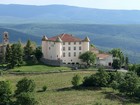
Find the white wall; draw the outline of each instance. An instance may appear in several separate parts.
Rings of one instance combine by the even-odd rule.
[[[76,62],[81,63],[81,60],[79,58],[79,54],[83,52],[83,48],[82,43],[80,45],[79,42],[75,42],[77,43],[75,45],[74,42],[70,42],[70,44],[69,46],[69,42],[65,42],[65,46],[63,43],[62,48],[62,57],[63,63],[67,63],[65,64],[70,63],[78,63]],[[65,53],[65,57],[63,57],[63,53]],[[81,47],[81,50],[79,50],[79,47]],[[76,53],[76,56],[74,56],[74,53]],[[63,50],[63,46],[65,49],[66,50]],[[74,50],[74,46],[76,49],[77,50]],[[69,58],[69,54],[70,52],[70,56]],[[70,46],[70,50],[69,49]]]
[[[42,47],[43,57],[47,59],[54,60],[58,60],[58,58],[62,59],[63,63],[81,63],[81,60],[79,58],[79,54],[81,54],[87,51],[89,51],[89,42],[76,42],[76,45],[74,42],[70,42],[70,44],[69,46],[69,42],[65,42],[65,44],[58,42],[46,41],[42,41]],[[63,57],[63,53],[65,53],[65,57]],[[63,50],[63,47],[65,47],[65,50]],[[76,53],[76,56],[74,56],[74,53]],[[81,47],[81,50],[78,48]],[[74,48],[75,46],[76,50]],[[70,52],[70,57],[69,55]],[[70,50],[69,49],[70,46]]]
[[[104,59],[98,59],[96,62],[97,65],[108,66],[109,66],[109,62],[110,63],[112,64],[113,62],[113,58],[111,54],[110,56]]]

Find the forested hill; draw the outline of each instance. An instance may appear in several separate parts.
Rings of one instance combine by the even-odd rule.
[[[40,45],[41,43],[41,38],[44,34],[45,35],[48,37],[54,36],[59,34],[66,33],[72,34],[83,39],[86,35],[87,36],[90,38],[92,44],[96,45],[99,49],[107,51],[113,48],[121,48],[126,55],[128,55],[132,63],[139,63],[140,61],[140,40],[139,42],[140,36],[140,25],[109,25],[85,24],[21,24],[15,25],[9,24],[11,25],[6,24],[4,25],[0,26],[5,28],[0,28],[1,31],[0,32],[1,33],[4,31],[8,31],[10,36],[10,41],[16,41],[19,39],[23,40],[21,41],[26,41],[30,38],[31,40],[36,41],[36,43]]]
[[[25,5],[18,5],[14,4],[12,5],[0,5],[0,23],[79,23],[105,24],[140,24],[140,11],[138,10],[110,10],[102,9],[86,8],[78,7],[63,5],[53,5],[43,6]]]
[[[7,31],[9,34],[9,39],[10,43],[14,43],[18,41],[19,40],[23,42],[23,43],[27,42],[28,38],[29,39],[38,43],[40,43],[38,42],[42,39],[38,36],[34,36],[29,33],[25,33],[20,31],[12,30],[14,29],[2,28],[0,26],[0,45],[2,43],[3,37],[3,32]]]

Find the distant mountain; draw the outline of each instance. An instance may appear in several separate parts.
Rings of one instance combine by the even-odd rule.
[[[25,5],[18,5],[14,4],[12,5],[0,5],[0,23],[78,23],[103,24],[140,24],[140,11],[138,10],[112,10],[100,9],[86,8],[70,6],[62,5],[53,5],[43,6]]]

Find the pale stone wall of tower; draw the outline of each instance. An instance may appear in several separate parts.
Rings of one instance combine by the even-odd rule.
[[[83,48],[83,53],[87,51],[89,51],[90,44],[88,43],[90,42],[85,42],[85,40],[82,44]]]
[[[56,43],[55,46],[55,50],[56,54],[55,55],[56,58],[55,59],[57,60],[62,58],[62,43],[60,42],[54,42]]]
[[[42,41],[42,48],[43,58],[47,58],[47,41]]]

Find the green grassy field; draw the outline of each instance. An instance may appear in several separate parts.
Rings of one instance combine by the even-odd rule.
[[[76,72],[54,73],[49,74],[31,75],[14,75],[6,74],[2,76],[0,76],[0,80],[8,80],[12,83],[12,87],[14,91],[15,90],[15,86],[17,82],[18,81],[24,77],[26,77],[34,80],[36,84],[36,88],[35,97],[39,103],[39,105],[140,105],[137,103],[128,103],[124,104],[123,102],[118,99],[111,97],[111,98],[107,96],[108,95],[103,92],[112,92],[113,90],[106,88],[108,89],[96,90],[78,90],[70,89],[70,87],[72,87],[71,83],[72,77],[76,74],[77,74],[81,75],[82,79],[83,77],[95,73],[94,71],[84,71],[80,72],[74,71]],[[36,92],[40,90],[41,90],[43,85],[47,85],[48,86],[48,90],[45,92]],[[100,103],[102,104],[99,104]]]
[[[68,71],[72,69],[68,67],[56,67],[48,66],[41,64],[36,65],[26,66],[16,67],[13,69],[7,70],[10,72],[55,72],[64,71]]]

